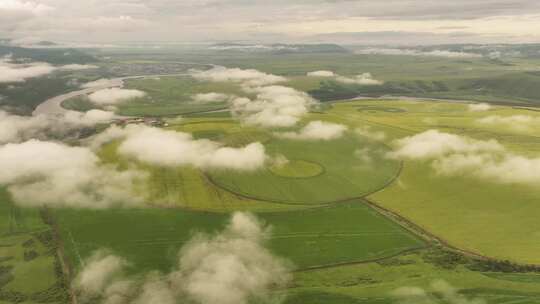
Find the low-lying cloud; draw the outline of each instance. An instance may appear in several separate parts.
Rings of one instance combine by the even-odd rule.
[[[512,184],[540,185],[540,157],[534,158],[518,155],[509,151],[495,140],[479,140],[457,135],[442,132],[435,130],[430,130],[425,132],[398,140],[394,142],[395,151],[389,153],[389,157],[413,160],[425,160],[430,161],[433,168],[439,174],[447,176],[454,176],[467,175],[489,181]]]
[[[49,115],[23,116],[13,115],[0,110],[0,144],[21,142],[31,139],[40,139],[45,140],[51,138],[59,138],[76,130],[93,126],[100,123],[106,123],[110,121],[114,118],[114,113],[100,110],[92,110],[85,112],[68,111],[60,115]]]
[[[88,95],[88,99],[93,103],[97,105],[116,105],[127,102],[134,99],[145,97],[146,93],[142,91],[138,90],[131,89],[111,88],[100,90]]]
[[[297,132],[277,132],[273,134],[280,138],[299,140],[323,140],[325,141],[337,139],[343,136],[347,130],[347,126],[340,124],[331,123],[320,121],[312,121],[305,126]]]
[[[131,125],[124,128],[112,127],[96,137],[93,141],[93,146],[97,147],[109,141],[116,140],[121,140],[118,150],[118,154],[147,163],[162,166],[181,166],[190,165],[198,168],[209,169],[254,170],[261,168],[268,159],[264,146],[260,143],[252,143],[243,147],[237,148],[225,147],[216,142],[205,139],[196,140],[188,133],[172,131],[144,126]]]
[[[46,206],[56,207],[92,208],[96,209],[114,206],[137,206],[143,201],[134,191],[136,183],[146,178],[145,174],[136,170],[117,170],[114,166],[102,164],[99,158],[90,149],[82,147],[72,147],[59,143],[34,140],[21,143],[0,146],[0,185],[5,186],[15,202],[21,206],[36,207]]]
[[[193,102],[198,103],[216,103],[225,102],[231,99],[232,98],[229,94],[211,92],[209,93],[201,93],[193,95],[192,98]]]
[[[372,73],[363,73],[355,76],[349,77],[344,76],[337,74],[332,71],[322,70],[307,73],[307,76],[312,77],[318,77],[333,78],[337,81],[346,84],[369,85],[380,85],[384,83],[384,82],[373,78]]]
[[[360,74],[353,77],[349,77],[341,76],[336,77],[336,81],[347,84],[370,85],[380,85],[384,83],[384,82],[373,78],[373,76],[369,73],[362,73],[364,74]]]
[[[191,70],[192,76],[196,79],[204,81],[221,82],[235,82],[250,86],[261,86],[272,85],[288,80],[284,77],[266,73],[253,69],[226,68],[224,67],[215,67],[207,71]]]
[[[435,57],[458,58],[480,58],[483,56],[480,54],[472,53],[468,52],[458,51],[438,50],[424,51],[412,49],[390,48],[368,48],[356,51],[357,54],[364,54],[385,55],[420,56]]]
[[[402,287],[397,289],[392,292],[392,296],[400,303],[405,304],[416,304],[420,303],[429,304],[437,304],[441,303],[454,304],[484,304],[485,300],[478,298],[469,298],[459,293],[460,291],[445,281],[441,280],[437,280],[432,283],[429,289],[426,289],[418,287]]]
[[[290,127],[296,125],[304,115],[308,113],[311,107],[315,105],[316,101],[307,94],[289,87],[281,86],[266,86],[262,87],[245,88],[246,93],[256,94],[255,100],[244,97],[235,98],[231,102],[231,112],[237,117],[247,124],[265,127]]]
[[[320,70],[318,71],[309,72],[308,71],[307,76],[312,77],[334,77],[337,75],[332,71],[324,70]]]
[[[517,131],[524,132],[528,132],[538,128],[540,128],[540,117],[533,116],[527,115],[518,115],[506,116],[492,115],[476,120],[477,124],[485,126],[494,127],[501,127],[512,130]]]
[[[378,131],[374,130],[369,126],[363,126],[356,129],[355,130],[356,134],[374,141],[382,141],[386,139],[386,133],[382,131]]]
[[[475,104],[469,104],[468,106],[468,110],[472,112],[479,112],[488,111],[492,109],[493,107],[490,105],[486,103],[477,103]]]
[[[0,83],[6,83],[23,82],[30,78],[34,78],[44,76],[49,74],[56,70],[54,66],[44,63],[20,64],[14,64],[0,61]]]
[[[234,97],[230,96],[228,99],[232,114],[247,124],[265,127],[287,127],[294,126],[304,115],[308,113],[311,107],[316,104],[315,100],[305,93],[286,86],[276,85],[278,83],[287,81],[285,77],[270,74],[251,69],[246,70],[235,68],[216,67],[207,71],[192,70],[192,76],[197,79],[205,81],[220,82],[233,82],[239,84],[245,93],[251,95],[255,95],[255,98],[241,97]],[[201,96],[202,99],[209,99],[213,96]]]
[[[87,65],[83,65],[73,64],[61,66],[54,66],[47,63],[40,62],[28,63],[12,63],[10,57],[4,57],[4,59],[0,61],[0,83],[11,83],[24,82],[28,79],[44,76],[52,73],[55,71],[71,71],[89,69],[98,67]]]
[[[279,302],[281,298],[271,291],[285,287],[291,277],[288,262],[272,254],[265,246],[270,233],[269,228],[264,226],[250,213],[234,213],[226,229],[217,235],[198,234],[180,250],[176,267],[168,274],[153,272],[147,274],[145,278],[137,280],[124,275],[127,264],[123,258],[101,251],[92,256],[77,277],[74,286],[83,301],[121,304],[126,303],[149,303],[172,304],[177,303],[179,299],[200,304],[246,304],[253,300]]]

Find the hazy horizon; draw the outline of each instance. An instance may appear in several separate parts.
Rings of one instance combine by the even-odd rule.
[[[234,41],[264,43],[290,42],[303,43],[325,42],[347,44],[377,44],[410,45],[465,43],[531,43],[540,42],[540,2],[528,0],[502,1],[486,0],[442,2],[434,3],[426,0],[390,1],[315,0],[269,1],[223,0],[191,0],[181,1],[159,0],[101,0],[83,1],[51,0],[0,0],[0,37],[22,42],[42,40],[106,43],[140,42],[144,41],[185,43]]]

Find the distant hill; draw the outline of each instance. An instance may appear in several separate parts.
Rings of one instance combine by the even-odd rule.
[[[92,63],[98,61],[96,58],[81,51],[73,49],[64,49],[56,48],[52,49],[32,48],[27,48],[4,45],[0,45],[0,57],[10,54],[12,55],[14,59],[19,59],[26,58],[33,61],[46,62],[52,64],[81,64]],[[44,41],[41,43],[54,43],[50,42]]]
[[[349,51],[343,47],[336,44],[249,44],[227,43],[221,43],[210,46],[209,49],[218,51],[241,52],[254,52],[278,54],[301,53],[348,53]]]

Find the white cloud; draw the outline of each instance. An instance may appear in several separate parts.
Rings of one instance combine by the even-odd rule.
[[[493,107],[490,105],[486,103],[477,103],[475,104],[469,104],[468,106],[468,110],[472,112],[479,112],[488,111],[492,109]]]
[[[73,29],[84,31],[86,30],[91,31],[101,31],[124,32],[133,32],[153,26],[151,22],[145,19],[136,18],[128,15],[121,15],[119,16],[97,16],[93,18],[89,18],[73,19],[66,22]]]
[[[287,79],[283,77],[270,74],[251,69],[228,68],[222,67],[215,67],[207,71],[193,70],[191,72],[193,77],[199,80],[218,82],[235,82],[250,86],[260,86],[271,85],[282,82],[285,82]]]
[[[231,112],[237,117],[247,124],[256,125],[266,127],[288,127],[296,124],[315,102],[308,94],[296,90],[292,88],[273,84],[288,80],[283,77],[265,73],[253,69],[246,70],[235,68],[216,67],[207,71],[192,70],[192,76],[197,79],[207,81],[222,82],[226,81],[235,82],[241,85],[245,93],[257,95],[254,101],[246,97],[229,98]]]
[[[327,78],[333,77],[336,81],[347,84],[370,85],[380,85],[385,82],[378,80],[374,79],[370,73],[363,73],[352,77],[348,77],[337,74],[332,71],[322,70],[320,71],[316,71],[307,73],[307,76],[314,77],[329,77]]]
[[[97,66],[93,65],[75,64],[67,64],[69,65],[64,65],[60,67],[61,70],[72,71],[82,70],[93,69],[100,68]]]
[[[370,85],[379,85],[383,84],[383,82],[379,80],[374,79],[372,75],[369,73],[362,73],[364,74],[360,74],[353,77],[349,77],[341,76],[336,77],[336,81],[341,82],[347,84]]]
[[[256,98],[252,100],[248,98],[236,98],[231,101],[231,112],[247,124],[256,125],[266,127],[287,127],[294,126],[309,110],[317,102],[307,94],[285,86],[264,86],[266,87],[244,88],[248,93],[256,94]]]
[[[261,224],[255,217],[248,213],[233,213],[229,225],[220,233],[213,236],[198,234],[180,250],[177,267],[165,276],[155,272],[147,274],[146,278],[141,279],[121,277],[121,274],[127,263],[120,257],[99,253],[93,256],[80,273],[76,282],[81,282],[81,277],[96,278],[85,284],[75,284],[76,290],[86,296],[100,295],[107,304],[133,303],[138,304],[154,303],[173,304],[180,300],[203,304],[247,304],[254,300],[273,302],[280,300],[278,294],[271,292],[277,288],[284,288],[291,278],[287,261],[273,255],[264,245],[269,236],[269,229]],[[135,284],[142,288],[132,288]]]
[[[141,98],[147,95],[145,92],[138,90],[125,89],[115,88],[109,88],[100,90],[88,95],[89,100],[93,103],[99,105],[115,105],[123,103],[137,98]]]
[[[227,94],[211,92],[212,93],[202,93],[196,94],[192,96],[192,100],[197,103],[204,103],[223,102],[228,101],[231,97],[231,96]]]
[[[111,84],[112,79],[100,79],[93,81],[85,83],[86,84],[81,85],[81,88],[92,88],[110,86]]]
[[[479,54],[458,51],[438,50],[426,51],[422,51],[413,49],[389,48],[367,48],[356,51],[356,53],[361,54],[369,54],[392,55],[419,56],[437,57],[458,58],[479,58],[483,56]]]
[[[114,117],[114,113],[100,110],[93,110],[86,112],[67,111],[61,115],[50,115],[24,116],[12,115],[6,112],[0,110],[0,144],[25,141],[33,138],[46,139],[50,137],[61,137],[73,131],[98,124],[110,122]]]
[[[274,135],[281,138],[301,140],[324,140],[326,141],[336,139],[342,137],[347,130],[347,126],[341,124],[337,124],[320,121],[313,121],[309,123],[298,132],[286,132],[274,133]]]
[[[28,79],[44,76],[52,73],[57,70],[64,71],[70,71],[83,70],[97,68],[97,66],[89,65],[72,64],[60,66],[55,66],[42,62],[27,63],[19,64],[10,62],[11,58],[8,56],[0,60],[0,83],[24,82]]]
[[[114,139],[121,139],[122,141],[118,149],[119,154],[148,163],[163,166],[178,166],[191,165],[199,168],[214,169],[249,170],[259,169],[264,165],[268,157],[262,144],[258,143],[252,143],[244,147],[236,148],[224,147],[219,143],[204,139],[196,140],[188,133],[171,131],[144,126],[130,125],[123,129],[112,127],[94,139],[94,147]]]
[[[451,154],[460,153],[495,152],[500,152],[504,151],[504,147],[494,140],[484,141],[447,133],[444,133],[437,130],[428,130],[428,131],[398,140],[394,143],[396,150],[391,152],[391,156],[400,158],[415,159],[437,158]]]
[[[319,70],[319,71],[308,72],[307,75],[307,76],[312,77],[333,77],[337,75],[332,71],[323,70]]]
[[[495,140],[478,140],[463,136],[445,133],[434,130],[430,130],[423,133],[395,141],[394,143],[395,149],[389,156],[405,159],[422,160],[431,161],[432,166],[438,174],[450,176],[467,175],[483,179],[487,181],[503,183],[536,185],[540,184],[540,157],[532,158],[518,155],[508,151]]]
[[[0,61],[0,83],[20,82],[24,82],[28,79],[37,77],[44,76],[51,73],[57,69],[50,64],[44,63],[18,64],[14,64],[4,61]]]
[[[55,9],[50,6],[40,3],[32,1],[10,0],[2,0],[0,3],[0,16],[10,13],[19,16],[29,15],[34,16],[39,16],[47,13]]]
[[[121,258],[113,255],[103,250],[96,251],[90,258],[88,258],[85,262],[84,268],[78,274],[73,283],[74,287],[86,296],[97,296],[108,286],[115,280],[119,278],[122,274],[123,269],[127,266],[127,262]]]
[[[356,129],[355,128],[355,133],[363,137],[365,137],[372,140],[378,141],[382,141],[387,138],[385,132],[381,131],[375,131],[369,126],[364,126]]]
[[[17,204],[32,207],[46,206],[55,207],[106,208],[112,206],[136,206],[143,202],[141,198],[134,194],[134,186],[136,182],[147,177],[143,172],[132,170],[120,171],[111,166],[102,165],[98,157],[87,148],[73,147],[58,143],[31,140],[20,144],[7,144],[0,147],[0,185],[5,186]]]
[[[392,295],[399,303],[406,304],[417,304],[415,303],[434,304],[444,303],[453,304],[485,304],[485,300],[478,298],[469,298],[459,293],[457,289],[445,281],[441,280],[438,280],[433,282],[428,290],[418,287],[401,287],[393,291]],[[435,292],[437,296],[433,295]]]
[[[484,125],[492,127],[502,127],[513,130],[523,132],[527,132],[539,127],[540,127],[540,117],[531,116],[527,115],[518,115],[506,116],[492,115],[477,120],[476,122],[481,125]]]

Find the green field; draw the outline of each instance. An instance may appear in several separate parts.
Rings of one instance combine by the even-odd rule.
[[[383,188],[388,183],[399,173],[400,165],[398,161],[389,161],[380,156],[375,156],[369,161],[356,156],[356,151],[361,147],[384,153],[388,148],[383,145],[361,139],[352,135],[326,143],[307,141],[274,139],[266,143],[266,147],[269,153],[281,154],[293,161],[302,161],[312,164],[311,166],[296,166],[298,176],[306,176],[306,178],[296,178],[290,174],[275,174],[275,169],[268,169],[256,171],[252,173],[244,173],[225,171],[217,171],[209,173],[212,181],[221,187],[244,196],[263,200],[290,203],[321,204],[360,197]]]
[[[30,303],[61,303],[67,300],[67,288],[62,271],[59,267],[56,250],[57,246],[50,226],[44,223],[38,210],[25,209],[14,206],[3,188],[0,192],[0,300],[9,303],[25,302]]]
[[[277,255],[292,261],[293,279],[285,290],[272,290],[278,293],[287,293],[286,304],[318,304],[401,303],[390,294],[399,287],[416,286],[429,290],[431,282],[443,280],[458,288],[463,296],[482,299],[487,303],[515,304],[540,303],[540,269],[525,264],[540,265],[540,191],[536,185],[504,184],[467,175],[447,176],[436,174],[430,161],[397,160],[387,157],[396,140],[432,129],[482,140],[495,139],[513,153],[530,157],[540,157],[540,111],[534,107],[540,99],[540,75],[530,71],[540,67],[538,58],[512,59],[506,63],[480,58],[445,58],[413,56],[360,55],[349,52],[306,54],[265,54],[182,51],[174,53],[158,50],[145,54],[123,50],[109,50],[98,56],[110,55],[111,70],[136,72],[152,65],[168,66],[183,61],[220,64],[229,67],[251,68],[287,77],[286,85],[311,94],[325,103],[304,117],[299,125],[286,131],[296,131],[310,121],[318,120],[346,125],[350,129],[344,137],[329,141],[304,141],[278,138],[274,133],[280,131],[244,125],[227,110],[227,102],[198,104],[191,101],[193,94],[213,92],[246,96],[238,84],[201,82],[186,76],[133,79],[127,82],[126,88],[144,90],[149,96],[120,105],[117,113],[132,116],[162,116],[167,125],[166,129],[191,133],[195,139],[209,139],[230,147],[240,147],[260,141],[272,158],[289,160],[284,162],[269,162],[258,171],[203,170],[189,166],[169,167],[152,166],[121,157],[117,152],[118,141],[107,145],[99,152],[100,160],[123,169],[133,166],[149,173],[149,181],[139,189],[148,202],[144,208],[96,210],[70,209],[25,209],[14,206],[5,191],[0,191],[0,303],[70,303],[66,281],[83,266],[83,261],[96,250],[104,248],[130,261],[128,273],[138,278],[151,271],[169,272],[178,262],[178,250],[198,233],[216,234],[224,228],[231,214],[236,211],[251,212],[272,228],[267,246]],[[29,112],[41,98],[69,89],[63,81],[73,76],[65,74],[62,79],[50,78],[30,80],[16,88],[0,87],[3,105],[13,106],[20,99],[23,112]],[[367,72],[386,83],[380,86],[343,85],[332,80],[305,76],[314,70],[330,70],[347,77]],[[515,123],[479,123],[480,119],[495,115],[506,119],[513,116],[532,117],[527,128]],[[64,107],[85,111],[96,107],[83,97],[65,101]],[[471,112],[468,104],[474,100],[499,104],[485,111]],[[388,95],[439,99],[419,99],[373,98]],[[380,133],[373,137],[360,135],[357,129]],[[97,74],[81,75],[79,79],[96,78]],[[367,99],[349,100],[359,95],[372,96]],[[67,260],[67,270],[61,266],[62,256]]]
[[[398,213],[456,247],[493,257],[525,263],[539,263],[537,242],[531,241],[540,232],[540,225],[535,216],[540,210],[537,203],[540,197],[540,192],[535,188],[527,185],[511,184],[507,185],[466,176],[448,177],[436,175],[429,162],[415,161],[406,161],[402,173],[395,183],[381,191],[370,196],[373,201]],[[486,112],[469,112],[466,105],[455,103],[400,101],[360,101],[352,103],[335,104],[331,112],[335,120],[371,126],[375,130],[385,131],[388,136],[388,141],[432,129],[464,135],[483,140],[495,139],[512,151],[533,157],[540,152],[540,140],[536,135],[539,126],[532,125],[530,129],[517,129],[507,125],[483,125],[476,122],[480,118],[495,115],[505,117],[519,115],[538,117],[537,112],[507,107],[496,107]],[[392,113],[384,110],[368,112],[353,112],[350,108],[367,107],[375,107],[401,108],[407,111],[396,113]]]
[[[354,262],[391,256],[403,251],[423,247],[424,243],[397,225],[384,218],[359,201],[352,201],[331,207],[275,213],[262,213],[257,215],[272,227],[270,246],[276,253],[291,260],[300,269],[310,267]],[[142,272],[156,269],[164,271],[170,269],[175,262],[178,249],[197,232],[211,233],[222,229],[228,218],[228,214],[199,212],[176,209],[161,209],[91,211],[75,210],[60,210],[56,213],[69,256],[78,266],[81,258],[86,258],[96,249],[107,248],[124,257],[134,264],[133,271]],[[337,217],[340,221],[334,222]]]

